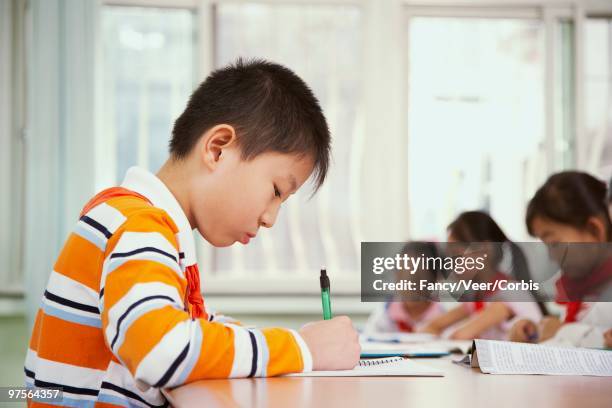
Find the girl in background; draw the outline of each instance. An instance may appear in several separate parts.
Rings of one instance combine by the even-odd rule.
[[[397,299],[384,303],[371,314],[364,329],[365,333],[380,332],[402,332],[406,333],[418,331],[433,319],[446,312],[440,303],[433,301],[432,293],[411,293],[410,300],[404,299]],[[401,252],[411,257],[439,257],[439,251],[433,242],[408,242]],[[403,276],[401,272],[396,272],[396,281],[406,278],[415,281],[422,279],[434,282],[438,279],[438,270],[419,268],[412,276]]]
[[[475,338],[502,339],[506,338],[508,331],[515,320],[522,318],[538,319],[546,312],[543,303],[536,303],[534,298],[528,292],[527,296],[535,301],[513,302],[518,294],[514,292],[506,292],[499,290],[481,295],[483,301],[464,302],[431,321],[422,331],[440,335],[446,332],[453,339],[471,339]],[[509,246],[515,278],[528,280],[529,274],[526,259],[521,249],[507,237],[495,221],[486,213],[479,211],[462,212],[448,227],[448,241],[451,247],[457,247],[452,243],[490,242],[486,259],[484,270],[477,272],[473,279],[479,282],[493,282],[497,280],[513,281],[511,277],[501,272],[499,268],[503,257],[502,244]]]
[[[561,318],[548,317],[539,322],[527,319],[518,321],[512,329],[510,339],[514,341],[529,342],[547,341],[561,344],[590,347],[602,347],[604,343],[604,332],[612,326],[612,302],[589,302],[588,300],[612,300],[612,255],[609,243],[612,239],[612,225],[606,202],[606,184],[587,173],[572,171],[566,171],[551,176],[532,198],[527,209],[526,222],[529,233],[549,245],[549,252],[561,267],[561,274],[556,284],[557,302],[565,308]]]
[[[608,187],[608,199],[607,197],[608,204],[608,211],[610,219],[612,219],[612,176],[611,178]]]

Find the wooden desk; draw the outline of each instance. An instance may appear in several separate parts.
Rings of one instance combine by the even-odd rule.
[[[608,377],[496,375],[483,374],[476,369],[471,369],[452,364],[449,358],[437,359],[418,359],[422,362],[445,371],[445,377],[429,378],[422,377],[318,378],[280,378],[217,380],[200,381],[172,390],[168,395],[173,406],[180,407],[341,407],[349,408],[368,407],[382,408],[393,407],[440,407],[449,408],[470,407],[510,407],[517,408],[540,407],[570,408],[612,407],[612,378]]]

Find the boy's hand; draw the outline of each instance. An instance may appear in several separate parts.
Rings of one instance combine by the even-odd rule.
[[[533,343],[538,341],[538,329],[535,323],[528,319],[521,319],[514,323],[510,331],[509,336],[509,341],[520,342]]]
[[[312,355],[313,363],[313,370],[339,370],[352,369],[358,364],[361,350],[358,333],[354,328],[350,319],[346,316],[340,316],[329,320],[319,321],[306,324],[298,331],[306,343]]]

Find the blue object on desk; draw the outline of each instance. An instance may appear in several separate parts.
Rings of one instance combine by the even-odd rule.
[[[388,343],[392,343],[397,344],[402,342],[400,340],[396,338],[386,339],[381,339],[374,337],[370,337],[366,338],[366,341],[371,342]]]
[[[419,352],[403,353],[399,352],[379,353],[361,353],[360,358],[378,358],[399,357],[422,358],[436,358],[445,356],[450,355],[450,352],[436,351],[432,351],[430,352]]]

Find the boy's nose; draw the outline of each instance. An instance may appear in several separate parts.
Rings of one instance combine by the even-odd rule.
[[[276,204],[273,204],[268,207],[265,212],[261,215],[260,220],[260,225],[267,228],[271,228],[274,224],[276,220],[280,207],[280,203]]]

